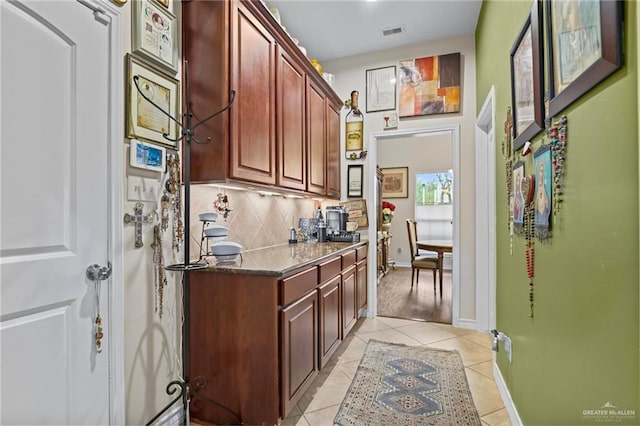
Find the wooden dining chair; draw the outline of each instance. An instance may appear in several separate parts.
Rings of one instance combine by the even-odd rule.
[[[437,258],[430,256],[421,256],[418,254],[417,241],[417,224],[415,220],[411,219],[406,219],[410,248],[412,272],[412,277],[411,286],[413,289],[414,281],[414,275],[416,284],[419,280],[419,273],[420,269],[429,269],[433,271],[434,292],[436,289],[436,273],[438,270],[438,262]]]

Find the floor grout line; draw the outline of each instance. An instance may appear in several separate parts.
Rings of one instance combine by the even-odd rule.
[[[397,338],[403,337],[414,343],[403,343],[409,346],[427,347],[449,341],[457,341],[464,348],[475,354],[480,354],[492,350],[485,345],[471,339],[477,334],[471,333],[458,335],[447,330],[451,326],[447,327],[440,327],[431,323],[422,321],[416,321],[415,323],[425,324],[425,330],[424,335],[429,338],[429,330],[434,330],[449,332],[452,336],[432,341],[428,343],[423,343],[410,335],[404,332],[407,327],[416,325],[405,323],[392,326],[377,318],[366,318],[366,327],[376,327],[376,329],[364,332],[359,331],[352,333],[353,339],[359,339],[356,344],[363,343],[366,347],[369,339],[382,340],[375,335],[381,333],[388,333],[390,329],[399,333]],[[322,418],[326,417],[326,413],[320,414],[318,412],[331,409],[339,409],[342,403],[325,406],[319,406],[310,411],[305,411],[296,403],[300,414],[297,415],[298,419],[303,419],[306,424],[313,425],[309,418],[312,417],[317,421]],[[464,366],[464,369],[468,384],[470,387],[469,378],[470,374],[474,375],[474,378],[495,382],[494,376],[487,376],[474,368],[484,363],[493,361],[493,356],[491,358],[480,360]],[[342,378],[352,383],[353,378],[342,369],[345,364],[361,362],[361,357],[357,359],[347,360],[341,360],[334,363],[329,374],[333,374],[336,368],[340,371],[334,377]],[[491,424],[485,419],[492,415],[505,409],[504,404],[502,406],[490,412],[484,414],[480,417],[484,426]],[[421,333],[421,330],[417,329],[415,334]],[[345,395],[349,392],[347,388]],[[317,389],[322,388],[324,384]],[[483,334],[478,332],[478,335]]]

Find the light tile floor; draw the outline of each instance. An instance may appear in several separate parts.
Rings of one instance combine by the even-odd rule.
[[[462,358],[473,399],[483,424],[487,426],[510,425],[510,421],[499,392],[493,378],[491,343],[490,336],[467,329],[455,328],[448,324],[431,323],[383,317],[360,319],[348,337],[341,346],[282,424],[302,426],[326,426],[333,425],[333,420],[348,389],[354,376],[369,339],[420,346],[421,345],[450,350],[457,350]]]

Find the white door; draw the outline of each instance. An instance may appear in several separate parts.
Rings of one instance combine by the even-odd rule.
[[[0,241],[1,293],[0,311],[1,375],[1,424],[109,424],[109,346],[107,281],[102,283],[100,312],[103,318],[102,352],[97,354],[94,324],[97,312],[94,284],[87,279],[85,271],[90,264],[108,265],[108,247],[107,151],[108,145],[109,29],[104,20],[85,5],[74,1],[0,1],[1,96],[0,163],[1,168]]]
[[[477,117],[475,154],[476,158],[476,221],[475,225],[476,233],[476,330],[486,332],[495,328],[496,324],[495,312],[496,298],[496,283],[495,278],[496,260],[496,218],[495,214],[496,204],[496,193],[495,156],[496,152],[495,131],[495,89],[492,87]]]

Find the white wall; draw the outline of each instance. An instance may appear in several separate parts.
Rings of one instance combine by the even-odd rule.
[[[462,107],[460,113],[398,119],[398,130],[423,129],[430,127],[460,125],[460,174],[456,177],[460,183],[460,220],[459,227],[461,238],[460,247],[455,247],[460,253],[460,319],[466,322],[475,320],[475,222],[474,218],[475,202],[475,185],[474,181],[475,169],[474,148],[476,105],[475,88],[475,46],[474,35],[462,37],[445,39],[434,42],[414,44],[364,55],[323,62],[325,72],[335,74],[335,83],[333,87],[342,99],[347,99],[352,90],[358,90],[360,94],[359,102],[363,110],[366,103],[366,70],[393,65],[399,68],[399,61],[408,59],[460,52],[462,65]],[[370,133],[383,132],[383,113],[365,113],[364,138],[366,150]],[[347,164],[357,164],[343,159],[342,170],[342,193],[346,194],[346,176]],[[375,172],[375,164],[369,164],[366,158],[363,162],[365,175],[369,176]],[[369,217],[375,217],[375,208],[369,205]],[[342,136],[342,149],[344,152],[344,136]],[[342,123],[342,134],[344,135],[344,125]],[[347,111],[343,110],[343,118]],[[365,184],[371,180],[366,179]],[[364,188],[365,194],[368,189]]]
[[[177,273],[167,273],[168,284],[164,290],[164,314],[161,320],[155,310],[155,290],[153,284],[153,252],[150,247],[153,237],[153,226],[146,223],[143,227],[143,248],[134,248],[134,229],[132,225],[123,225],[124,294],[125,328],[124,343],[126,424],[146,424],[171,398],[165,393],[166,383],[181,377],[181,324],[181,295],[180,278]],[[129,175],[143,175],[159,180],[160,173],[142,171],[128,167],[129,139],[123,138],[113,143],[125,143],[123,163],[125,172],[123,190],[123,208],[122,217],[126,213],[132,213],[136,201],[127,200],[127,181]],[[126,59],[125,54],[131,52],[131,13],[134,2],[130,1],[122,6],[123,23],[122,70]],[[170,251],[171,241],[170,232],[167,232],[164,240],[165,264],[173,263]],[[177,34],[181,34],[180,25],[181,3],[172,1],[169,8],[177,17],[178,29]],[[156,208],[156,203],[144,201],[144,215]],[[178,72],[177,79],[182,78]]]

